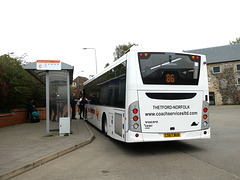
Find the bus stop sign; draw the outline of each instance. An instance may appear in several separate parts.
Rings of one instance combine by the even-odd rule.
[[[37,70],[61,70],[61,64],[60,60],[37,60],[36,67]]]

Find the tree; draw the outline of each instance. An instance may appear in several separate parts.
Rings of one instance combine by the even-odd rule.
[[[123,56],[126,51],[132,47],[133,46],[138,44],[132,43],[134,44],[128,43],[126,46],[125,44],[116,46],[114,54],[114,61],[115,61],[121,57],[122,56]]]
[[[0,56],[0,82],[1,86],[0,91],[0,112],[7,112],[11,109],[18,108],[27,107],[27,102],[28,104],[29,99],[33,98],[38,104],[37,105],[41,106],[45,106],[45,89],[44,85],[31,76],[30,74],[23,69],[21,65],[22,59],[15,58],[11,57],[10,56],[5,54],[5,55]]]
[[[4,78],[4,72],[0,64],[0,103],[1,101],[0,106],[0,113],[2,108],[3,109],[4,109],[6,105],[7,101],[8,90],[8,86]]]
[[[231,44],[229,45],[238,44],[240,43],[240,38],[236,38],[236,41],[232,41],[228,42]]]

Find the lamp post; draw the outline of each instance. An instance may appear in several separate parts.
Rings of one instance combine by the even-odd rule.
[[[95,52],[95,57],[96,71],[96,75],[97,73],[97,60],[96,49],[94,48],[83,48],[83,50],[93,49]]]

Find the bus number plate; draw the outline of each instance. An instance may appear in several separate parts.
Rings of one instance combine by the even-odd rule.
[[[181,137],[181,133],[164,133],[164,138],[170,138],[177,137]]]

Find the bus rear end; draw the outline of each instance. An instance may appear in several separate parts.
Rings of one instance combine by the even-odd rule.
[[[162,141],[197,139],[206,139],[210,138],[209,114],[208,93],[208,86],[206,64],[205,56],[199,55],[180,53],[141,52],[135,52],[135,55],[131,55],[132,60],[134,58],[139,67],[134,77],[129,78],[136,81],[136,86],[133,91],[133,87],[129,89],[129,96],[137,97],[128,105],[128,130],[126,133],[126,142],[139,142]]]

